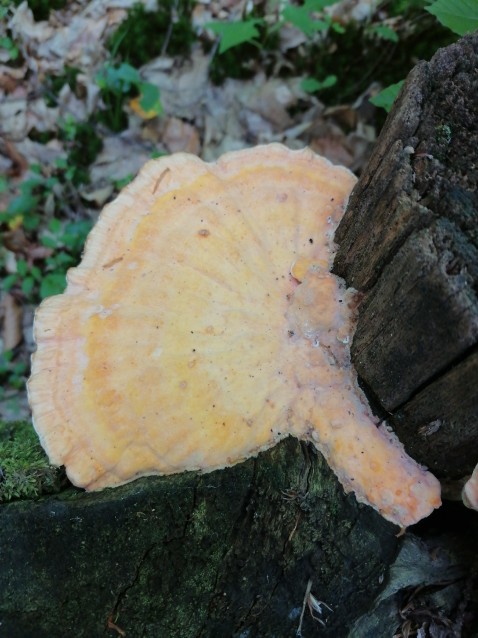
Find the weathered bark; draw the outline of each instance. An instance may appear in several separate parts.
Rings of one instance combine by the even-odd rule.
[[[397,549],[396,528],[368,507],[358,505],[353,496],[346,496],[323,459],[295,439],[288,439],[272,450],[232,468],[205,475],[190,473],[168,477],[143,479],[111,491],[89,494],[72,491],[36,502],[13,503],[0,507],[0,634],[10,638],[45,638],[118,636],[109,619],[131,638],[295,637],[308,580],[312,579],[312,594],[329,605],[334,611],[323,610],[328,629],[320,627],[320,636],[343,637],[349,625],[368,608]],[[304,636],[316,635],[318,626],[306,609],[302,626]]]
[[[429,466],[440,476],[458,478],[470,472],[478,460],[478,369],[476,363],[478,336],[478,172],[476,168],[478,141],[478,34],[474,34],[437,53],[430,63],[422,62],[411,72],[382,132],[370,161],[353,192],[347,212],[336,234],[339,248],[333,269],[350,284],[364,293],[351,355],[360,376],[389,417],[392,424],[411,455]]]

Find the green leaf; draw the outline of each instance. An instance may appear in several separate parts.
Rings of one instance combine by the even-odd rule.
[[[168,153],[164,151],[158,150],[153,150],[150,154],[150,158],[152,159],[156,159],[160,157],[164,157],[164,156],[168,155]]]
[[[115,189],[119,191],[127,185],[133,180],[134,176],[133,174],[129,174],[123,178],[117,180],[113,180],[113,182]]]
[[[133,85],[137,85],[141,82],[141,78],[137,69],[126,63],[123,63],[117,68],[110,64],[106,64],[105,67],[98,72],[95,77],[96,82],[101,89],[108,89],[114,93],[119,94],[128,92],[132,84]]]
[[[46,247],[52,249],[56,249],[58,246],[58,240],[48,236],[42,236],[40,239],[41,244]]]
[[[473,32],[478,29],[478,5],[477,0],[436,0],[433,4],[426,8],[427,11],[436,16],[439,22],[461,36]]]
[[[57,157],[55,161],[55,166],[60,169],[66,169],[68,164],[67,163],[67,158],[65,157]]]
[[[53,218],[49,221],[48,226],[48,228],[52,234],[57,234],[61,231],[62,225],[62,224],[60,220],[55,218]]]
[[[46,262],[48,267],[56,272],[63,272],[70,266],[74,263],[73,257],[67,253],[63,251],[59,251],[47,259]]]
[[[146,112],[151,111],[155,111],[158,115],[162,113],[162,106],[160,100],[159,88],[150,83],[140,83],[139,88],[141,95],[139,103],[142,109]]]
[[[65,274],[51,273],[45,276],[42,281],[40,287],[40,295],[42,299],[57,294],[61,294],[64,290],[66,285]]]
[[[334,31],[339,34],[344,34],[346,31],[345,27],[343,27],[340,23],[333,21],[332,20],[331,26]]]
[[[260,35],[257,26],[265,22],[261,19],[249,19],[249,20],[234,22],[213,22],[205,24],[205,28],[211,29],[213,32],[221,37],[219,51],[220,55],[229,49],[247,42],[252,42],[254,38]]]
[[[59,183],[59,179],[57,177],[53,176],[45,180],[44,183],[45,188],[49,191],[53,189],[53,187]]]
[[[40,218],[39,214],[29,213],[27,217],[26,215],[23,220],[23,225],[25,229],[25,230],[30,231],[35,230],[38,226],[40,223]]]
[[[320,81],[314,78],[304,78],[301,83],[301,89],[307,92],[311,93],[328,88],[336,84],[337,80],[337,76],[333,75],[328,75],[324,80]]]
[[[42,275],[41,271],[38,267],[34,266],[32,266],[30,270],[30,272],[32,276],[36,281],[40,281],[42,277]]]
[[[35,283],[35,280],[31,277],[26,277],[23,281],[21,287],[23,293],[28,297],[32,291]]]
[[[125,82],[132,84],[138,84],[141,80],[140,75],[137,69],[126,63],[122,63],[118,69],[115,69],[115,74],[116,78]]]
[[[18,259],[16,264],[17,272],[20,277],[25,277],[28,271],[28,266],[27,262],[23,259]]]
[[[7,209],[7,213],[12,216],[28,214],[33,209],[36,207],[39,201],[39,197],[26,194],[22,194],[12,199],[8,205]]]
[[[327,7],[337,3],[339,0],[306,0],[303,6],[307,7],[308,11],[320,11]]]
[[[35,176],[27,180],[26,180],[20,184],[20,192],[24,195],[30,195],[36,189],[42,187],[44,183],[44,179],[41,175],[37,177]]]
[[[14,356],[13,350],[5,350],[1,356],[0,354],[0,358],[7,362],[9,362],[13,360],[13,356]]]
[[[300,7],[290,5],[286,6],[282,12],[283,19],[291,23],[309,37],[313,36],[318,31],[326,30],[330,25],[330,18],[328,21],[324,20],[313,20],[310,15],[312,9],[307,4]]]
[[[383,108],[388,112],[389,112],[405,80],[403,80],[385,88],[374,97],[370,98],[370,102],[376,106]]]
[[[391,28],[385,25],[378,25],[371,28],[371,33],[377,36],[382,39],[394,42],[398,42],[399,40],[397,33]]]
[[[10,59],[13,60],[17,59],[19,54],[19,50],[11,38],[6,36],[0,38],[0,48],[4,48],[8,51]]]
[[[2,283],[2,287],[5,292],[9,291],[15,284],[17,280],[17,274],[10,274],[12,275],[8,275],[3,279]]]
[[[12,370],[13,374],[17,375],[18,376],[25,374],[27,370],[27,366],[24,361],[19,361],[13,365],[13,369]]]

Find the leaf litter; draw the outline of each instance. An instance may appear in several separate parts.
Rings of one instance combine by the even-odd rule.
[[[70,233],[79,232],[79,244],[101,209],[137,172],[150,157],[181,151],[196,154],[209,162],[228,151],[268,142],[281,142],[294,149],[309,145],[313,150],[359,173],[371,152],[376,136],[374,112],[367,99],[374,90],[373,82],[361,98],[350,104],[323,104],[316,94],[304,91],[303,74],[291,75],[290,52],[297,53],[307,40],[307,35],[292,23],[281,27],[272,73],[258,64],[246,78],[228,77],[220,84],[213,82],[211,68],[219,53],[217,35],[207,27],[208,22],[237,20],[254,9],[256,3],[233,0],[202,0],[194,4],[190,18],[198,36],[189,55],[168,55],[169,39],[164,40],[162,53],[137,70],[142,82],[160,89],[161,114],[144,111],[127,85],[120,86],[126,97],[104,93],[98,84],[98,74],[110,65],[114,74],[116,59],[107,47],[109,39],[138,0],[83,0],[50,12],[48,20],[36,21],[26,1],[11,8],[0,27],[0,37],[8,37],[18,46],[19,56],[13,61],[2,48],[0,60],[0,168],[7,179],[0,183],[0,210],[10,210],[14,201],[20,212],[0,219],[3,231],[0,246],[1,277],[10,283],[1,294],[0,345],[5,386],[0,397],[0,419],[20,418],[28,415],[22,383],[12,371],[12,361],[24,362],[27,368],[33,346],[31,336],[32,309],[40,299],[40,279],[46,275],[52,285],[43,287],[43,292],[55,292],[54,281],[61,291],[62,273],[79,257],[80,247],[75,245]],[[373,0],[345,0],[325,9],[337,24],[370,19],[378,5]],[[97,116],[99,112],[108,115],[117,108],[124,121],[123,130],[114,131]],[[264,22],[273,26],[284,3],[265,2]],[[99,150],[86,162],[82,134],[96,140]],[[22,238],[20,250],[6,239],[12,231]],[[140,2],[146,12],[156,10],[155,0]],[[26,278],[11,279],[24,269]],[[54,87],[57,78],[63,79],[59,89]]]

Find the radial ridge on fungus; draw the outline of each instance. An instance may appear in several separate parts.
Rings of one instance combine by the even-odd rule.
[[[333,236],[356,178],[347,169],[334,166],[308,149],[295,151],[273,144],[226,154],[215,163],[208,163],[182,153],[148,162],[134,181],[102,213],[88,239],[82,263],[69,271],[66,292],[42,302],[35,319],[36,350],[28,389],[36,431],[53,464],[64,465],[72,483],[90,490],[119,485],[141,476],[196,470],[207,472],[234,464],[269,448],[288,435],[312,442],[327,460],[344,487],[392,521],[405,527],[428,515],[440,502],[438,481],[407,456],[393,434],[375,421],[350,362],[350,344],[354,327],[355,293],[329,271],[334,253]]]

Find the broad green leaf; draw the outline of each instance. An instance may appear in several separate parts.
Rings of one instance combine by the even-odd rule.
[[[39,201],[39,197],[26,194],[22,194],[12,199],[8,205],[6,212],[11,216],[28,214],[32,209],[35,209]]]
[[[46,247],[52,249],[53,249],[57,248],[58,244],[58,240],[48,236],[42,236],[40,239],[41,244]]]
[[[13,60],[17,59],[19,54],[19,50],[11,38],[6,36],[0,38],[0,48],[3,48],[7,50],[9,55],[10,59]]]
[[[9,291],[15,284],[17,280],[17,274],[10,274],[12,275],[8,275],[3,279],[2,283],[2,287],[5,292]]]
[[[309,77],[303,79],[300,84],[301,89],[308,93],[313,93],[317,91],[321,88],[321,83],[317,80],[313,78]]]
[[[403,84],[404,80],[403,80],[385,88],[374,97],[370,98],[370,102],[376,106],[383,108],[388,112],[389,112]]]
[[[123,178],[117,180],[113,180],[114,187],[119,191],[127,185],[133,180],[134,176],[133,174],[129,174]]]
[[[126,63],[122,63],[118,68],[108,64],[96,74],[95,78],[96,82],[101,89],[108,89],[115,93],[123,93],[129,91],[131,85],[138,85],[141,81],[140,75],[137,69]]]
[[[27,368],[26,364],[24,362],[20,361],[16,363],[15,363],[12,370],[13,374],[18,375],[22,375],[26,372]]]
[[[164,151],[158,150],[153,150],[150,154],[150,158],[152,159],[156,159],[160,157],[164,157],[164,156],[168,155],[168,153]],[[129,183],[130,180],[131,182],[132,176],[131,179],[127,182],[125,183]],[[121,180],[118,181],[121,182]]]
[[[55,159],[55,166],[60,169],[66,169],[68,164],[67,163],[67,158],[65,157],[60,157]]]
[[[32,276],[36,281],[40,281],[42,277],[42,274],[39,268],[35,266],[32,266],[30,270],[30,272]]]
[[[13,350],[5,350],[1,356],[0,354],[0,362],[2,359],[6,362],[9,362],[13,360],[13,356],[14,356]]]
[[[32,291],[35,283],[34,279],[31,277],[26,277],[23,281],[21,287],[23,293],[28,297]]]
[[[371,32],[376,35],[380,38],[386,40],[394,42],[398,42],[399,38],[396,32],[391,28],[385,25],[378,25],[371,28]]]
[[[252,42],[254,38],[260,35],[257,26],[263,23],[263,19],[249,19],[249,20],[234,22],[212,22],[205,25],[205,28],[211,29],[215,33],[221,37],[219,51],[220,55],[231,48],[247,42]]]
[[[299,7],[287,5],[282,12],[282,16],[284,20],[291,23],[309,37],[313,36],[318,31],[326,30],[330,26],[330,21],[320,20],[313,20],[310,15],[311,9],[306,5]]]
[[[35,178],[35,176],[26,180],[20,184],[20,192],[25,195],[30,195],[34,189],[41,187],[44,183],[44,178],[40,176]],[[33,168],[33,166],[30,167]]]
[[[308,11],[320,11],[327,7],[337,3],[339,0],[306,0],[304,3],[304,7],[306,7]]]
[[[433,4],[426,8],[427,11],[436,16],[439,22],[461,36],[478,30],[478,4],[477,0],[436,0]]]
[[[320,81],[314,78],[304,78],[301,83],[301,89],[309,93],[313,93],[317,91],[325,89],[335,85],[337,81],[337,76],[333,75],[328,75],[324,80]]]
[[[20,277],[25,277],[28,271],[28,266],[27,262],[23,259],[18,259],[16,263],[16,268],[17,272]]]
[[[59,294],[63,292],[65,288],[66,284],[65,275],[56,273],[48,273],[43,279],[40,285],[40,295],[42,299],[52,295]]]
[[[116,78],[125,82],[132,84],[138,84],[141,80],[138,70],[126,63],[122,63],[118,68],[114,70]]]
[[[150,83],[140,83],[139,88],[141,95],[139,103],[141,107],[145,112],[152,111],[156,112],[158,115],[162,113],[162,107],[160,99],[160,95],[158,87]]]
[[[60,220],[56,218],[52,218],[49,222],[48,224],[48,228],[52,233],[57,234],[61,231],[62,227],[62,224]]]
[[[30,231],[34,230],[39,226],[40,222],[40,215],[39,215],[35,213],[28,213],[30,214],[24,216],[23,221],[23,226],[25,230]]]
[[[346,30],[340,23],[333,21],[331,23],[332,30],[333,29],[336,33],[340,34],[344,34],[346,31]]]

